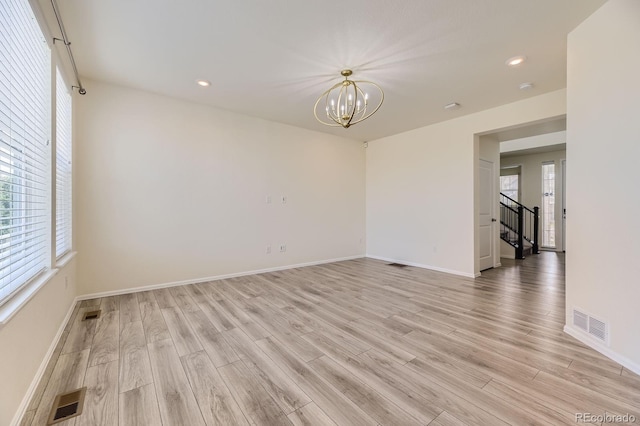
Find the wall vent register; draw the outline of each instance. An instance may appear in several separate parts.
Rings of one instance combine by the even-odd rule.
[[[608,339],[609,335],[608,330],[608,326],[606,322],[589,315],[574,308],[573,313],[573,325],[597,339],[608,345]]]

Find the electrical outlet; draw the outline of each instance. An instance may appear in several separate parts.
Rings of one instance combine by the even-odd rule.
[[[266,254],[271,254],[271,247],[272,246],[268,245],[266,247]]]
[[[287,196],[283,195],[281,198],[281,202],[282,204],[286,204],[287,202]]]
[[[280,251],[281,253],[286,252],[286,250],[287,248],[285,244],[281,245],[280,246]]]
[[[68,278],[69,277],[65,276],[65,289],[69,288],[68,287]]]
[[[272,202],[272,197],[269,195],[267,195],[265,200],[266,202],[266,204],[271,204]]]

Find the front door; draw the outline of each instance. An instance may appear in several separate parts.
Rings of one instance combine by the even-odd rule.
[[[483,270],[494,267],[494,238],[493,225],[494,217],[493,213],[494,201],[494,178],[493,163],[485,160],[480,160],[479,169],[479,269]]]

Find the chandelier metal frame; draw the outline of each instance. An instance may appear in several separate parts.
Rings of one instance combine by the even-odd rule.
[[[376,112],[381,106],[384,100],[384,92],[378,85],[372,82],[362,80],[356,81],[348,79],[352,74],[352,70],[346,69],[340,73],[346,79],[332,86],[319,97],[314,106],[314,114],[316,119],[321,123],[328,126],[348,128],[352,125],[356,124],[368,118]],[[376,89],[380,94],[380,100],[378,104],[375,108],[371,109],[369,103],[369,95],[362,90],[361,86],[369,85]],[[318,105],[323,105],[325,110],[318,111]]]

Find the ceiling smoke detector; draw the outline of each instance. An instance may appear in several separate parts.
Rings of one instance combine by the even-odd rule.
[[[460,108],[461,106],[459,103],[455,102],[445,105],[444,108],[446,110],[455,110]]]
[[[534,85],[534,84],[530,82],[520,83],[519,88],[521,90],[529,90],[533,89]]]

